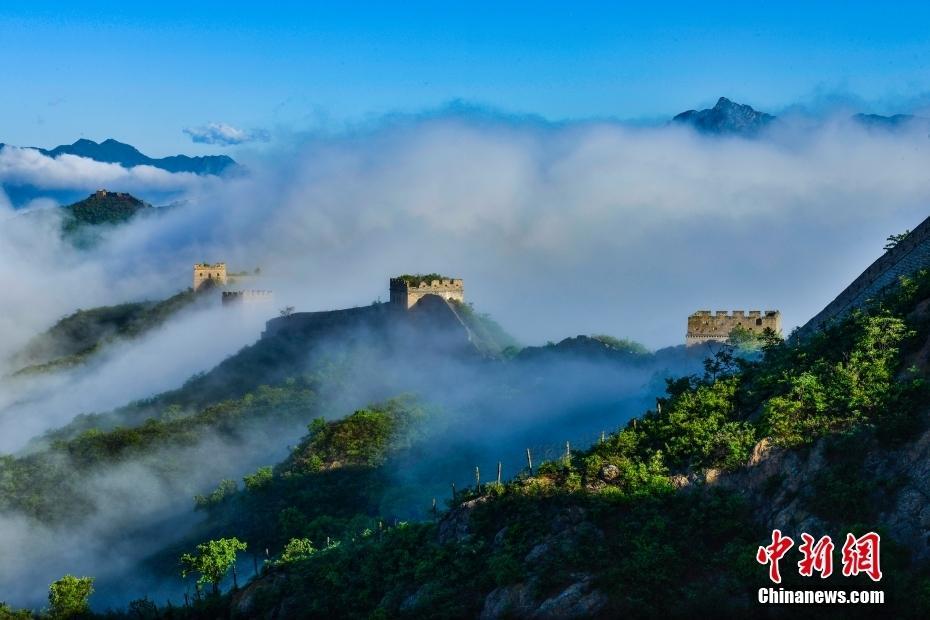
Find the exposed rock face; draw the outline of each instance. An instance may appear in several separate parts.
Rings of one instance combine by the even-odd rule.
[[[486,495],[463,503],[456,508],[451,510],[445,514],[439,524],[438,531],[439,542],[442,544],[453,542],[460,542],[468,538],[471,534],[469,527],[470,518],[475,508],[490,500]]]
[[[748,500],[759,520],[768,529],[778,528],[794,536],[802,532],[814,534],[827,532],[829,524],[810,510],[810,500],[818,478],[829,465],[823,440],[817,442],[808,450],[785,450],[771,445],[768,440],[762,440],[755,447],[747,469],[723,474],[707,484],[721,486],[739,492]],[[881,496],[863,497],[859,501],[870,503],[877,511],[875,521],[882,524],[889,536],[909,549],[916,561],[930,560],[930,431],[926,431],[912,442],[893,449],[881,446],[876,440],[871,441],[861,456],[863,476],[881,490]]]
[[[711,109],[697,110],[688,110],[677,115],[673,118],[673,122],[686,124],[703,133],[714,134],[728,134],[748,136],[755,135],[776,118],[772,115],[754,110],[751,106],[735,103],[724,97],[720,97],[715,106]]]
[[[494,620],[506,618],[527,618],[537,620],[553,620],[597,617],[606,607],[608,600],[606,594],[594,588],[590,575],[578,575],[577,580],[552,596],[540,601],[535,596],[536,584],[535,580],[497,588],[488,595],[480,615],[481,620]]]
[[[234,618],[256,618],[261,617],[269,619],[288,616],[289,599],[283,597],[278,605],[263,616],[257,616],[255,606],[256,599],[264,596],[268,596],[283,586],[287,580],[286,572],[274,572],[259,577],[251,581],[242,589],[232,595],[231,610]]]
[[[617,466],[612,464],[609,464],[602,467],[599,473],[599,476],[603,481],[608,482],[615,480],[620,474],[620,470]]]

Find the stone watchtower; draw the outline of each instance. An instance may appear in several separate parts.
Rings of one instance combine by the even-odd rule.
[[[781,334],[781,313],[776,310],[768,310],[763,313],[757,310],[749,311],[747,315],[743,310],[734,310],[731,315],[727,310],[719,310],[713,315],[710,310],[699,310],[688,317],[686,339],[686,344],[690,346],[710,341],[724,342],[728,340],[731,331],[739,326],[753,334],[760,334],[767,328],[772,329],[776,334]]]
[[[193,266],[193,290],[197,291],[206,285],[226,285],[228,281],[226,263],[207,264],[209,263],[200,263]]]
[[[424,275],[405,275],[390,279],[390,304],[409,310],[422,298],[427,295],[436,295],[448,301],[456,301],[464,304],[464,293],[463,280],[443,277],[436,274]]]

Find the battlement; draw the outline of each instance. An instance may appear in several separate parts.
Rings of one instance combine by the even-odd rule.
[[[796,331],[795,336],[799,339],[805,339],[831,323],[841,319],[854,309],[867,307],[895,289],[899,285],[901,276],[908,276],[930,265],[930,217],[927,217],[909,234],[879,257],[822,310]]]
[[[193,290],[197,291],[205,286],[220,285],[225,285],[228,281],[226,263],[217,263],[213,264],[207,263],[198,263],[193,266]]]
[[[765,329],[770,329],[776,333],[781,333],[781,313],[776,310],[751,310],[747,312],[743,310],[717,310],[714,314],[709,310],[698,310],[689,316],[687,321],[686,344],[690,346],[710,341],[725,342],[733,329],[740,327],[752,333],[761,334]]]
[[[272,291],[268,290],[242,290],[238,291],[222,291],[222,304],[227,305],[244,302],[248,303],[255,302],[269,302],[273,300],[274,296]]]
[[[462,279],[416,275],[414,276],[401,276],[390,279],[390,303],[405,309],[410,309],[426,295],[436,295],[448,301],[456,301],[464,304],[464,287]]]
[[[105,198],[109,196],[113,196],[119,198],[128,198],[131,196],[126,192],[112,192],[102,188],[95,191],[96,192],[90,196],[95,197],[99,199]]]

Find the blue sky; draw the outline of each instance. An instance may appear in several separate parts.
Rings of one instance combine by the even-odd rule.
[[[554,120],[593,118],[663,119],[685,109],[710,105],[720,94],[773,112],[796,103],[816,105],[839,98],[874,112],[894,112],[926,105],[930,84],[930,5],[898,3],[894,10],[877,8],[873,3],[663,3],[659,6],[589,3],[414,2],[377,3],[71,2],[66,8],[45,2],[6,1],[0,4],[0,142],[47,147],[74,139],[116,137],[155,155],[215,152],[223,148],[192,143],[182,129],[219,121],[247,130],[280,131],[343,127],[395,112],[414,113],[460,100],[516,113],[532,113]]]

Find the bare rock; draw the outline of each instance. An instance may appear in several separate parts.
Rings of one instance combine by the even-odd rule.
[[[439,523],[438,532],[438,536],[440,544],[445,544],[451,542],[462,542],[471,535],[470,526],[469,528],[471,515],[475,508],[489,500],[488,496],[482,496],[463,503],[454,509],[445,514]]]
[[[607,604],[608,600],[606,594],[592,587],[590,577],[586,576],[570,585],[558,594],[543,601],[531,616],[539,620],[550,620],[590,618],[598,615]]]
[[[496,588],[486,597],[485,602],[479,617],[482,620],[495,620],[505,618],[528,618],[534,612],[536,607],[534,601],[532,583],[527,582]]]
[[[620,473],[620,469],[615,465],[611,464],[607,464],[600,469],[599,474],[600,479],[606,482],[611,482],[615,480],[619,477]]]

